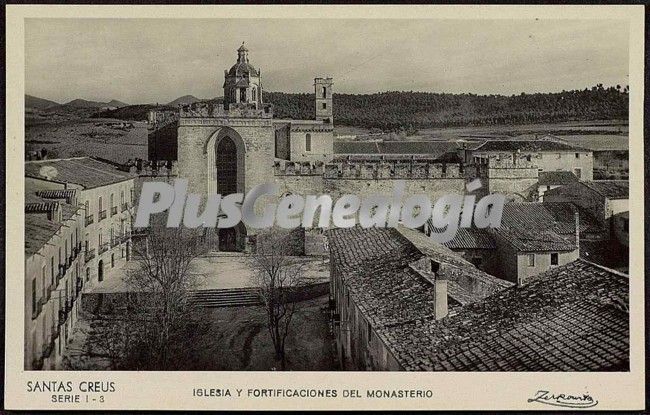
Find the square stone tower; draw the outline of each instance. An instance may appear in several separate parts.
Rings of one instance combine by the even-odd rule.
[[[315,94],[315,118],[326,123],[333,124],[332,88],[333,82],[333,78],[314,78]]]

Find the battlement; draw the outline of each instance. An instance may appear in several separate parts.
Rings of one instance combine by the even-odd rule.
[[[187,104],[180,107],[180,118],[263,118],[268,119],[273,118],[273,108],[271,104],[264,104],[261,109],[255,108],[255,103],[233,103],[226,105],[212,101],[206,101],[202,102],[196,102],[191,104]]]
[[[411,160],[407,161],[354,162],[334,163],[326,164],[324,178],[341,179],[427,179],[450,178],[465,178],[461,164],[451,163],[434,163]]]
[[[494,169],[537,169],[539,165],[538,159],[539,161],[541,159],[541,155],[523,155],[517,156],[513,154],[508,154],[504,155],[491,155],[488,157],[475,157],[474,161],[478,166]]]
[[[177,176],[177,169],[173,162],[169,161],[160,161],[156,162],[139,159],[125,165],[125,169],[132,173],[134,173],[141,177],[173,177]]]
[[[311,162],[296,162],[277,160],[274,167],[275,176],[301,175],[306,176],[322,175],[329,179],[425,179],[447,178],[466,178],[461,164],[451,163],[434,163],[409,160],[403,161],[393,161],[337,162],[333,163]]]
[[[282,160],[276,160],[274,164],[274,174],[277,176],[322,176],[324,173],[324,163],[319,161],[312,162],[308,161],[302,162],[298,162]]]

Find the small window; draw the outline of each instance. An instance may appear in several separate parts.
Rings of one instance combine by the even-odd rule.
[[[546,188],[546,190],[551,190],[551,186],[549,185],[547,185]]]
[[[306,151],[311,151],[312,144],[311,141],[311,136],[308,132],[305,137],[305,145]]]
[[[326,87],[322,87],[322,98],[327,98],[327,91]]]
[[[557,253],[551,253],[550,256],[550,261],[552,266],[558,265],[559,263],[559,254]]]
[[[322,108],[323,110],[327,109],[327,104],[326,103],[322,103]]]
[[[531,161],[531,155],[527,155],[526,158],[527,161]]]
[[[115,264],[114,253],[112,253],[111,256],[111,268],[114,268]]]
[[[534,267],[535,265],[535,254],[528,254],[527,257],[527,261],[528,267]]]
[[[575,158],[578,159],[580,158],[580,154],[579,153],[575,153]]]

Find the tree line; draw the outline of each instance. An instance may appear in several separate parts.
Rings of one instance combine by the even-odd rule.
[[[623,119],[628,118],[628,87],[614,86],[606,88],[600,83],[591,88],[558,92],[511,95],[480,95],[469,93],[460,94],[399,91],[370,94],[333,94],[334,119],[336,124],[388,131],[414,131],[421,128],[523,124],[547,122]],[[300,93],[264,92],[263,100],[273,104],[275,118],[314,119],[314,94]],[[170,107],[150,105],[136,105],[100,112],[95,116],[128,120],[145,120],[150,109],[175,109]]]
[[[334,119],[336,124],[368,128],[376,128],[383,131],[406,130],[435,127],[500,125],[579,120],[595,120],[628,118],[628,87],[614,86],[606,88],[599,84],[591,88],[553,93],[542,93],[511,95],[489,95],[412,92],[387,92],[372,94],[333,94]],[[264,101],[273,103],[275,116],[279,118],[310,119],[314,117],[314,94],[269,92],[264,94]]]

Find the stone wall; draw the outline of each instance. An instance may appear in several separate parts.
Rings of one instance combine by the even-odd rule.
[[[275,133],[271,120],[258,119],[242,120],[230,120],[208,119],[213,124],[199,125],[194,125],[188,119],[182,119],[178,131],[178,175],[189,180],[189,186],[190,192],[207,194],[210,180],[212,192],[218,193],[216,186],[216,172],[214,166],[215,136],[221,133],[230,137],[237,143],[239,136],[243,144],[243,159],[238,168],[241,177],[238,182],[238,190],[247,193],[253,186],[273,180],[273,168]],[[219,125],[223,121],[230,125]]]

